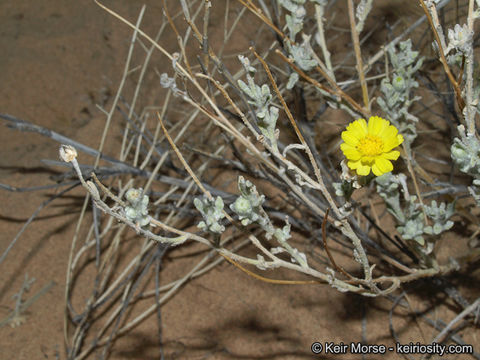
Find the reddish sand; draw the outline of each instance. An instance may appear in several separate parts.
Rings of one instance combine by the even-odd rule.
[[[224,263],[205,275],[190,282],[162,308],[164,353],[167,359],[361,359],[360,355],[313,355],[309,347],[314,342],[362,342],[362,318],[366,321],[365,340],[370,344],[394,344],[388,325],[388,313],[392,302],[385,299],[370,299],[338,292],[324,285],[306,285],[290,286],[267,284],[251,278],[229,264]],[[130,30],[102,10],[91,1],[67,2],[58,0],[46,2],[21,0],[0,3],[0,112],[11,114],[57,131],[94,148],[98,145],[105,118],[94,104],[108,104],[119,83],[131,35]],[[50,359],[65,359],[63,332],[65,270],[79,208],[82,202],[83,191],[79,189],[44,209],[33,224],[29,226],[0,268],[0,318],[6,316],[13,303],[11,296],[21,287],[25,274],[37,278],[27,298],[51,281],[56,285],[29,308],[25,323],[15,328],[8,326],[0,328],[0,359]],[[2,127],[0,133],[0,182],[18,187],[26,187],[52,183],[41,159],[58,159],[58,144],[47,138],[31,133],[21,133]],[[25,193],[0,192],[0,252],[4,250],[36,208],[55,190]],[[158,359],[159,355],[156,320],[153,316],[114,344],[111,359]],[[394,324],[402,343],[430,341],[436,332],[420,319],[405,316],[405,311],[397,308]],[[432,309],[428,317],[435,318],[435,313],[445,321],[451,320],[460,311],[442,295],[427,292],[411,299],[415,309]],[[146,1],[148,7],[144,22],[146,31],[153,34],[155,30],[155,16],[159,15],[161,1]],[[177,250],[164,259],[168,279],[174,279],[184,273],[174,258],[189,250]],[[116,6],[119,12],[130,19],[135,19],[143,2],[131,1]],[[470,331],[462,334],[467,343],[475,343],[480,352],[480,337]],[[81,280],[74,290],[76,294],[91,291],[91,282]],[[292,278],[291,274],[279,271],[267,275],[277,278]],[[386,358],[400,359],[396,352],[387,352]],[[192,263],[184,259],[182,264],[188,268]],[[466,355],[448,359],[467,359]],[[82,154],[84,162],[93,161]]]

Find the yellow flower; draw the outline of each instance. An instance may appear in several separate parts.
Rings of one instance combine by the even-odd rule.
[[[342,132],[342,138],[345,142],[341,144],[341,149],[348,161],[347,164],[349,168],[356,171],[358,175],[365,176],[369,174],[372,169],[374,175],[379,176],[393,170],[393,166],[390,160],[397,160],[401,152],[392,150],[404,141],[402,134],[398,134],[398,129],[388,121],[378,116],[371,116],[367,124],[366,119],[359,119],[349,124],[346,130]]]

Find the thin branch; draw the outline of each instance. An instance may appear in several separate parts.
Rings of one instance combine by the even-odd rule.
[[[420,4],[422,7],[429,22],[437,44],[439,49],[440,61],[444,68],[444,70],[452,85],[454,89],[456,96],[457,102],[461,112],[465,106],[465,103],[462,97],[460,87],[452,73],[446,59],[444,51],[440,37],[431,15],[425,3],[425,0],[419,0]],[[436,11],[435,4],[434,6],[432,2],[432,11]],[[439,24],[436,25],[440,26]]]
[[[477,310],[480,306],[480,298],[477,298],[473,303],[466,308],[459,314],[446,326],[442,330],[431,342],[432,343],[440,343],[444,341],[445,337],[447,334],[453,327],[456,324],[471,313]]]
[[[335,269],[343,274],[347,277],[353,280],[353,276],[346,272],[342,267],[337,265],[327,245],[327,238],[326,231],[327,221],[329,209],[326,210],[325,216],[322,223],[322,236],[324,247],[329,258],[331,262]]]
[[[356,28],[354,11],[353,4],[353,0],[348,0],[348,7],[351,32],[354,48],[357,65],[356,65],[362,90],[362,93],[365,111],[369,114],[370,108],[369,101],[367,84],[365,78],[365,74],[363,68],[363,63],[362,59],[358,32]]]

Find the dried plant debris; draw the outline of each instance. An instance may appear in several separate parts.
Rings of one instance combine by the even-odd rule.
[[[4,326],[8,324],[13,328],[17,327],[21,325],[27,321],[27,315],[26,317],[27,310],[31,305],[43,295],[47,293],[51,289],[55,283],[52,281],[43,286],[42,288],[33,295],[27,299],[25,299],[25,295],[30,289],[32,285],[36,280],[35,278],[29,278],[26,273],[24,281],[19,291],[11,297],[15,300],[15,305],[12,311],[4,319],[0,320],[0,327]]]

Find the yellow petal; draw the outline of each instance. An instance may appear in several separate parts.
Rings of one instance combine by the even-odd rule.
[[[343,151],[347,150],[351,150],[356,149],[356,147],[351,145],[344,142],[345,143],[341,143],[340,146],[341,150]]]
[[[385,173],[389,172],[393,170],[393,167],[392,163],[388,160],[382,157],[378,157],[375,159],[375,163],[374,167],[376,168],[374,171],[375,176],[379,176]]]
[[[347,130],[352,132],[355,137],[360,140],[360,139],[364,138],[367,134],[367,124],[365,120],[366,119],[358,119],[347,126]]]
[[[389,138],[385,141],[383,150],[384,152],[388,152],[394,148],[400,145],[403,141],[403,136],[400,134],[399,134],[394,137],[391,137]]]
[[[370,167],[362,164],[360,162],[359,166],[356,171],[357,171],[357,174],[361,176],[367,176],[370,172]]]
[[[362,156],[361,160],[363,164],[370,166],[374,163],[375,157],[373,156]]]
[[[382,136],[384,140],[385,141],[391,138],[396,138],[398,131],[396,127],[392,125],[390,125],[384,129],[383,133],[378,136]]]
[[[386,120],[380,117],[376,116],[373,116],[369,118],[368,127],[368,133],[371,135],[378,136],[382,131],[383,133],[384,129],[388,127],[390,123]]]
[[[389,152],[387,152],[383,154],[382,155],[383,158],[390,160],[397,160],[400,155],[400,152],[395,150]]]
[[[359,160],[361,157],[361,155],[359,151],[355,149],[356,150],[350,150],[344,151],[344,154],[347,159],[357,161],[355,160]]]
[[[343,131],[341,135],[342,139],[348,144],[355,147],[358,144],[359,140],[358,138],[354,136],[354,134],[350,131]]]
[[[375,176],[381,176],[383,174],[379,169],[375,163],[372,167],[372,172],[373,172]]]
[[[348,167],[353,170],[357,169],[361,164],[362,163],[358,160],[359,161],[348,161],[347,164]]]
[[[342,143],[340,146],[342,151],[347,159],[352,160],[359,160],[361,156],[360,152],[354,147],[346,143]]]
[[[403,143],[404,139],[402,135],[400,133],[399,135],[398,133],[397,138],[399,145]]]

